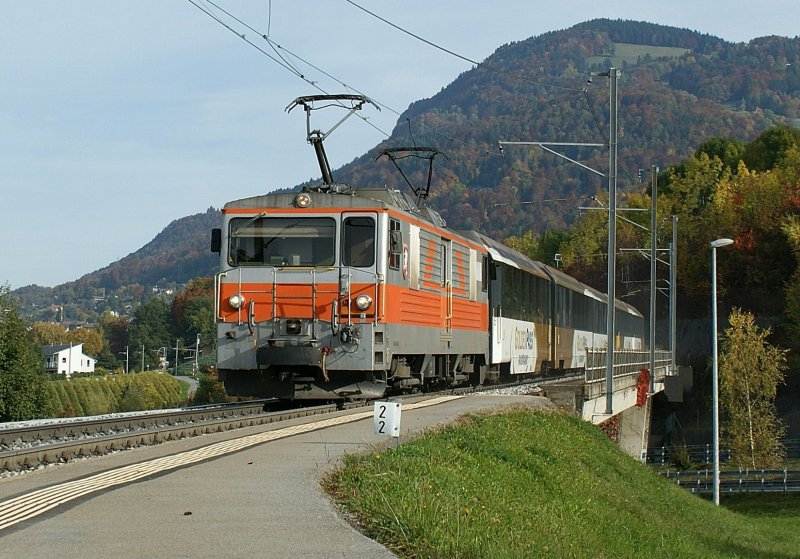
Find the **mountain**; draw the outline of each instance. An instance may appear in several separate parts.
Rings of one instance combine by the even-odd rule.
[[[647,189],[638,182],[637,171],[655,164],[662,168],[681,162],[709,137],[733,137],[748,141],[774,123],[800,124],[800,38],[764,37],[745,43],[733,43],[693,31],[634,21],[595,20],[502,46],[484,62],[459,77],[433,97],[414,102],[399,119],[390,139],[334,172],[335,180],[355,185],[383,184],[402,189],[408,186],[386,157],[374,160],[385,148],[403,146],[432,146],[444,153],[436,159],[430,201],[454,228],[477,229],[499,240],[529,230],[564,229],[573,221],[583,200],[607,189],[607,179],[536,147],[506,145],[501,154],[498,141],[520,141],[608,143],[609,78],[595,75],[618,67],[619,188],[622,193]],[[219,224],[219,211],[210,211],[176,220],[145,247],[108,267],[56,288],[26,287],[15,291],[27,316],[43,318],[62,309],[77,320],[106,309],[122,311],[151,294],[155,285],[161,289],[182,284],[195,276],[214,273],[215,261],[208,249],[209,230]],[[552,148],[603,174],[608,169],[607,148]],[[399,162],[413,185],[424,185],[427,180],[427,161],[410,158]],[[313,156],[309,150],[309,167],[314,168]]]
[[[173,221],[147,245],[102,269],[86,275],[77,280],[52,288],[29,286],[13,291],[19,302],[20,313],[31,320],[53,321],[93,321],[105,310],[127,315],[131,309],[148,298],[160,293],[173,291],[196,277],[214,275],[218,264],[218,255],[210,252],[210,230],[221,225],[221,211],[210,207],[205,213],[200,213]]]
[[[497,141],[608,142],[608,79],[596,76],[587,84],[592,73],[607,72],[611,65],[619,69],[619,189],[641,190],[636,171],[654,164],[664,168],[691,156],[698,145],[712,136],[729,136],[748,141],[774,122],[800,123],[800,39],[769,37],[738,44],[686,30],[639,22],[596,20],[501,47],[481,65],[465,73],[434,97],[412,104],[393,130],[393,139],[406,145],[433,145],[449,156],[437,160],[432,202],[452,226],[479,229],[493,237],[502,238],[529,230],[562,229],[573,220],[580,200],[607,189],[606,179],[535,147],[506,146],[501,155]],[[401,178],[388,162],[371,163],[375,156],[393,143],[387,142],[335,173],[337,180],[354,183],[385,183],[402,189]],[[605,172],[608,168],[606,149],[553,148],[594,169]],[[417,184],[424,180],[424,167],[410,172]]]

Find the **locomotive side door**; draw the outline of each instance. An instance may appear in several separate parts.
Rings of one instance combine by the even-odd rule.
[[[442,286],[444,290],[444,327],[443,338],[451,339],[453,316],[453,288],[452,265],[452,242],[448,239],[442,237],[440,248],[441,256],[442,278]]]
[[[342,213],[340,256],[339,295],[340,306],[338,314],[341,322],[345,323],[362,322],[376,317],[378,305],[377,246],[377,214],[373,212],[355,213]],[[357,306],[360,296],[369,296],[370,304],[366,303],[364,297],[360,299],[361,303]]]

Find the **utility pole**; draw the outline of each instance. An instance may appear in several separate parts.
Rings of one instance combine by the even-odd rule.
[[[196,375],[199,371],[199,366],[198,359],[200,348],[200,335],[201,334],[197,333],[196,341],[195,354],[195,363],[194,372]]]
[[[617,195],[617,140],[618,134],[617,125],[618,95],[617,86],[618,70],[611,66],[607,74],[599,74],[609,76],[609,92],[610,96],[609,105],[609,170],[608,177],[609,199],[608,265],[608,284],[607,293],[608,297],[607,314],[607,357],[606,380],[606,415],[613,416],[613,383],[614,361],[615,327],[615,309],[616,261],[616,217]]]
[[[125,354],[126,358],[125,365],[125,374],[129,373],[129,346],[126,346]],[[119,352],[120,354],[123,352]]]
[[[613,416],[613,382],[615,331],[615,317],[616,253],[617,183],[617,155],[618,133],[617,127],[618,95],[617,80],[620,74],[619,70],[611,67],[608,72],[598,73],[593,73],[592,76],[609,77],[609,139],[607,144],[591,143],[543,142],[521,142],[499,141],[501,154],[505,145],[518,145],[537,146],[546,151],[601,176],[605,175],[548,147],[554,146],[608,147],[609,172],[607,176],[609,192],[608,276],[607,333],[606,403],[606,415]]]
[[[650,384],[649,392],[654,393],[655,367],[655,349],[656,337],[655,333],[656,323],[656,300],[657,248],[657,183],[658,167],[655,165],[651,165],[651,183],[652,187],[651,196],[651,231],[650,286],[650,346],[649,350]]]
[[[676,318],[677,314],[676,310],[677,294],[677,252],[678,248],[677,241],[677,231],[678,215],[672,215],[672,242],[670,246],[670,339],[671,361],[673,369],[673,374],[677,374],[676,365],[676,345],[677,325]]]

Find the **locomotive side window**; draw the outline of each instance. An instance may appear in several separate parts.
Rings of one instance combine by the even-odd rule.
[[[335,221],[330,218],[296,218],[258,217],[257,219],[249,218],[236,218],[231,220],[228,262],[233,266],[332,266],[334,262],[335,238]]]
[[[444,286],[446,285],[451,276],[450,262],[448,256],[447,244],[447,240],[442,239],[442,245],[440,245],[440,260],[442,264],[441,285]]]
[[[402,253],[402,235],[400,229],[400,221],[393,219],[390,220],[389,241],[389,245],[390,249],[389,254],[389,267],[396,270],[400,269]]]
[[[343,224],[342,247],[342,265],[346,266],[361,267],[370,267],[374,265],[375,259],[375,223],[373,219],[369,217],[348,217]]]

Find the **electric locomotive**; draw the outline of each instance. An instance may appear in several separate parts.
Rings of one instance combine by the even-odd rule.
[[[303,106],[309,119],[308,138],[316,152],[324,184],[298,192],[266,194],[229,202],[222,208],[223,227],[212,232],[212,249],[220,253],[220,270],[215,279],[215,308],[218,373],[229,394],[277,397],[289,400],[377,399],[385,394],[470,383],[492,382],[503,375],[529,375],[583,368],[586,347],[604,347],[607,297],[557,270],[538,263],[476,232],[449,230],[439,214],[424,204],[430,187],[430,171],[426,189],[413,189],[414,197],[388,188],[355,188],[333,181],[322,143],[328,134],[310,128],[310,113],[321,103],[349,103],[350,115],[370,100],[359,95],[331,96],[299,97],[289,108]],[[617,301],[618,346],[641,348],[643,318],[633,307]],[[428,153],[432,165],[436,151],[429,148],[404,148]],[[395,162],[395,149],[383,152]]]

